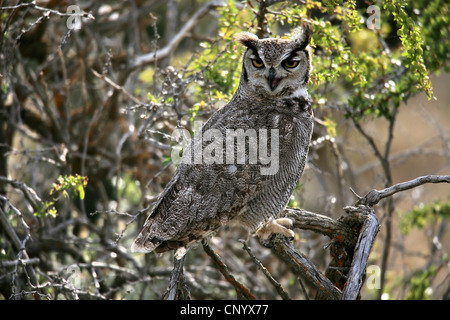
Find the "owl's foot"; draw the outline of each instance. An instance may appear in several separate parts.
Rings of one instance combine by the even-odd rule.
[[[262,241],[263,243],[267,243],[270,239],[273,234],[281,234],[289,238],[294,238],[295,234],[292,230],[288,229],[293,227],[293,221],[289,218],[280,218],[278,219],[272,219],[268,221],[265,225],[256,231],[256,233]]]
[[[186,247],[182,246],[182,247],[177,248],[174,254],[174,255],[177,260],[181,260],[186,254],[188,250]]]

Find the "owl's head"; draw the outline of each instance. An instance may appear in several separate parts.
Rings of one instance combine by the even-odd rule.
[[[239,42],[247,48],[243,61],[243,67],[240,85],[240,89],[257,96],[270,98],[306,95],[306,86],[309,79],[311,67],[311,54],[309,44],[311,37],[311,28],[308,24],[303,27],[295,31],[293,39],[285,39],[275,38],[259,39],[256,35],[246,32],[238,34],[236,38]]]

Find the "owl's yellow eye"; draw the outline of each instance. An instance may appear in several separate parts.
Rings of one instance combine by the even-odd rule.
[[[299,63],[299,61],[289,60],[283,62],[283,66],[289,68],[295,68]]]
[[[254,67],[258,68],[262,68],[264,65],[264,64],[261,59],[252,59],[252,63]]]

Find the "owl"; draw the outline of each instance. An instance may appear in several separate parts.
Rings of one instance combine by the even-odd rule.
[[[296,31],[291,39],[274,38],[260,39],[252,33],[241,33],[236,38],[239,43],[247,48],[243,58],[242,71],[239,86],[230,102],[214,113],[196,134],[185,151],[173,177],[160,195],[132,247],[133,252],[162,252],[174,250],[182,256],[190,246],[206,237],[227,223],[235,222],[255,233],[266,242],[272,234],[277,233],[290,237],[294,236],[291,219],[277,217],[287,204],[304,169],[313,128],[313,114],[307,87],[311,69],[311,55],[309,45],[311,37],[311,28],[306,26]]]

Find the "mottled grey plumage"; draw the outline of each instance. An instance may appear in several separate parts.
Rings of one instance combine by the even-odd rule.
[[[248,48],[244,56],[242,73],[239,87],[230,102],[211,116],[202,129],[203,134],[211,129],[215,129],[225,137],[228,131],[234,129],[255,129],[258,134],[258,139],[262,137],[258,129],[265,129],[268,133],[267,149],[269,154],[276,151],[271,149],[272,129],[277,129],[279,145],[278,170],[272,174],[261,174],[261,168],[267,168],[268,164],[260,159],[255,163],[248,161],[243,164],[233,163],[191,164],[182,162],[178,167],[174,176],[160,196],[131,249],[136,252],[162,252],[173,249],[184,248],[206,236],[231,220],[237,221],[252,231],[256,230],[264,237],[273,232],[293,235],[292,231],[285,228],[290,223],[285,219],[273,220],[285,207],[304,169],[313,126],[312,110],[306,88],[310,73],[311,63],[309,44],[311,32],[308,27],[300,31],[293,40],[279,39],[259,39],[254,35],[245,32],[237,36],[237,40]],[[193,142],[184,160],[199,151]],[[212,141],[203,141],[202,148],[208,146]],[[222,158],[225,159],[225,147]],[[249,147],[246,150],[247,161]]]

